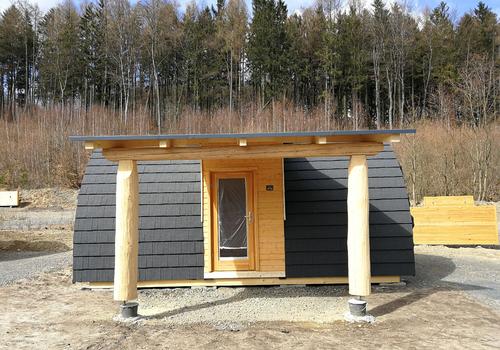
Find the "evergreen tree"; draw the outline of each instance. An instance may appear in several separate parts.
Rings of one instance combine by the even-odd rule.
[[[42,44],[41,69],[40,73],[42,78],[41,83],[45,87],[46,97],[49,102],[58,101],[64,103],[68,98],[74,101],[81,91],[82,83],[81,79],[82,75],[80,60],[79,29],[79,24],[80,18],[72,2],[68,0],[67,1],[50,10],[45,16],[42,22]]]
[[[33,58],[30,54],[33,47],[33,31],[28,14],[23,14],[17,7],[13,5],[6,10],[0,18],[0,108],[7,108],[11,118],[15,118],[16,112],[16,105],[25,105],[25,99],[29,89],[30,75],[32,67]]]
[[[83,96],[86,107],[90,107],[95,103],[106,103],[107,99],[106,93],[107,89],[107,81],[105,42],[105,26],[104,1],[100,0],[97,6],[91,3],[86,6],[80,21],[79,39],[83,73],[85,79]]]
[[[286,6],[282,0],[255,0],[253,3],[253,20],[250,26],[248,49],[248,57],[252,73],[251,78],[256,90],[260,92],[260,102],[262,106],[268,103],[269,99],[273,99],[281,93],[284,94],[284,90],[288,77],[289,53],[289,41],[286,29],[287,11]]]
[[[274,130],[282,127],[275,113],[281,102],[284,113],[290,105],[316,115],[320,107],[324,112],[324,125],[358,128],[366,127],[391,128],[431,116],[450,122],[456,120],[480,124],[494,119],[498,111],[499,72],[498,41],[499,26],[497,16],[482,2],[455,23],[445,2],[425,13],[419,26],[404,2],[397,2],[388,7],[383,0],[374,0],[370,9],[363,8],[358,1],[352,1],[347,9],[341,6],[341,0],[318,0],[316,4],[289,16],[284,0],[253,0],[253,18],[249,20],[244,0],[219,0],[211,7],[199,7],[194,0],[181,15],[178,5],[170,0],[145,0],[137,3],[126,0],[99,0],[87,3],[79,10],[68,0],[50,10],[42,18],[38,9],[23,0],[19,0],[0,14],[0,117],[15,118],[20,108],[64,105],[68,111],[92,110],[96,104],[118,112],[126,128],[129,113],[149,113],[159,132],[174,125],[187,108],[199,113],[213,114],[226,107],[230,115],[238,112],[241,116],[254,113],[259,117],[265,107],[272,111]]]

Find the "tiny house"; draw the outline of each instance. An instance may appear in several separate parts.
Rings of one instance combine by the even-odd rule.
[[[398,140],[399,135],[415,130],[388,130],[384,131],[345,131],[257,134],[117,136],[73,136],[72,140],[85,142],[85,147],[92,151],[79,194],[74,231],[73,282],[87,282],[92,287],[114,287],[115,299],[123,301],[136,299],[138,287],[312,284],[349,283],[351,294],[361,296],[369,295],[371,283],[400,281],[400,276],[414,274],[412,226],[407,193],[401,169],[390,143]]]

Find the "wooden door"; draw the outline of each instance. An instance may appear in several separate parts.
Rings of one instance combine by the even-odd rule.
[[[250,271],[255,269],[254,224],[255,220],[254,211],[253,174],[249,172],[217,172],[212,174],[212,224],[212,248],[213,266],[215,271]]]

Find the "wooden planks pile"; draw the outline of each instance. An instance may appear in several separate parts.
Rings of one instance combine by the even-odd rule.
[[[435,244],[458,245],[474,245],[478,244],[487,245],[494,245],[499,243],[498,236],[496,207],[493,205],[474,206],[474,201],[472,196],[445,196],[441,197],[424,197],[423,206],[411,208],[411,213],[414,219],[414,224],[413,235],[415,244]]]

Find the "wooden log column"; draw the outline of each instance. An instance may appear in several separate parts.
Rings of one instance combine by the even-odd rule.
[[[357,296],[368,296],[371,291],[370,249],[369,236],[369,203],[368,180],[368,171],[366,155],[352,155],[348,170],[348,190],[347,201],[348,223],[348,236],[347,240],[348,252],[348,268],[349,294]]]
[[[114,291],[114,300],[120,301],[124,302],[137,299],[138,261],[138,242],[139,200],[137,164],[135,160],[120,160],[118,166],[116,186],[116,224],[115,247]]]

